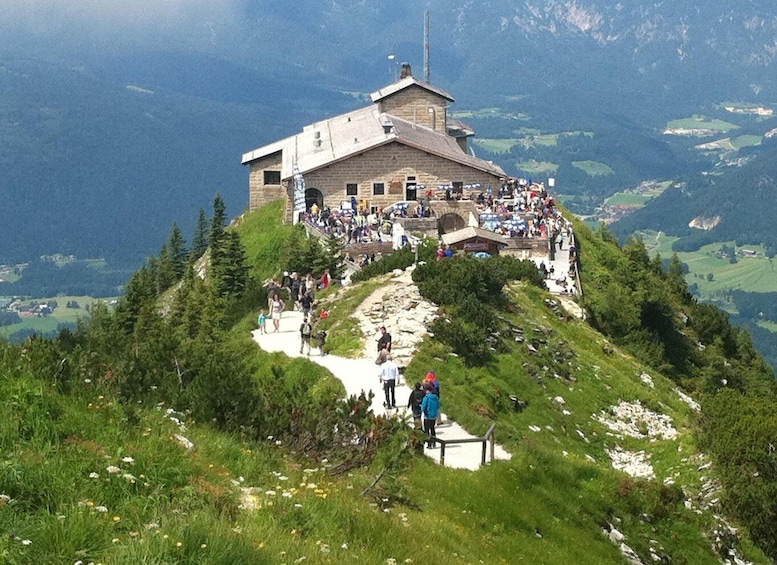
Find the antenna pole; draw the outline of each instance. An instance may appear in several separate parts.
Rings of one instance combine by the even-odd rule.
[[[430,53],[430,42],[429,37],[430,17],[428,10],[424,12],[424,79],[426,82],[430,82],[430,69],[429,65]]]

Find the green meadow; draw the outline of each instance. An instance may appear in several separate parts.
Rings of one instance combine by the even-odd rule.
[[[584,172],[590,176],[606,176],[615,174],[615,172],[612,168],[605,164],[597,161],[586,160],[584,161],[573,161],[571,164],[576,168]]]
[[[713,130],[719,132],[727,132],[740,127],[735,124],[718,119],[711,119],[701,115],[694,115],[690,117],[672,120],[667,123],[666,129],[698,129]]]

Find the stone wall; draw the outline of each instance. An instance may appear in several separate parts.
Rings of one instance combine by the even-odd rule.
[[[268,170],[280,172],[282,167],[282,152],[279,151],[250,163],[249,182],[249,211],[255,210],[261,207],[268,202],[281,198],[286,198],[287,190],[283,183],[264,185],[264,171]]]
[[[350,195],[346,195],[346,183],[357,183],[356,199],[360,202],[364,201],[368,206],[383,208],[397,201],[406,199],[405,187],[409,177],[415,177],[414,183],[436,190],[437,185],[458,182],[465,184],[479,183],[483,186],[489,185],[499,186],[500,180],[498,176],[492,175],[426,152],[397,143],[391,143],[312,172],[305,174],[306,188],[316,188],[322,192],[325,205],[333,209],[338,207],[341,201],[350,200]],[[385,195],[373,195],[373,183],[384,183]]]
[[[380,111],[398,117],[407,121],[428,127],[442,133],[447,133],[447,102],[445,98],[417,86],[412,86],[389,96],[380,101]]]

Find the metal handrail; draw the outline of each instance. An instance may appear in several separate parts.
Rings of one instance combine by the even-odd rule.
[[[493,462],[495,455],[495,431],[496,423],[493,423],[482,437],[455,439],[441,439],[436,437],[432,440],[441,443],[440,464],[444,466],[446,444],[482,443],[482,451],[481,464],[486,465],[486,447],[487,441],[490,445],[490,462]],[[431,439],[433,437],[426,435]]]

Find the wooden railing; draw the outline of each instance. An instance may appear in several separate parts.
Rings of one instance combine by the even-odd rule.
[[[482,451],[481,464],[486,465],[487,444],[490,444],[490,461],[494,461],[495,440],[494,433],[496,424],[494,422],[490,427],[484,436],[473,438],[451,439],[446,439],[434,438],[434,441],[441,444],[440,463],[443,467],[445,460],[446,445],[453,444],[478,443],[482,443]],[[431,441],[431,436],[428,437]]]

